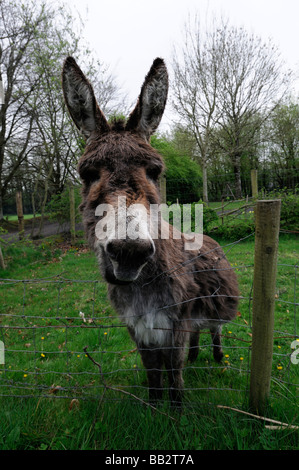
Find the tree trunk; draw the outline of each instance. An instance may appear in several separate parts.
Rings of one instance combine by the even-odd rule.
[[[37,234],[38,239],[41,235],[44,223],[45,214],[45,210],[48,196],[48,192],[49,182],[51,178],[53,169],[53,160],[52,160],[48,175],[47,176],[45,181],[44,192],[45,190],[43,200],[41,206],[41,215],[38,233]]]
[[[33,192],[31,196],[32,207],[33,215],[32,223],[31,228],[31,238],[35,237],[34,236],[35,227],[36,219],[36,205],[35,200],[38,189],[38,187],[40,180],[43,165],[43,161],[41,160],[39,167],[39,171],[35,181],[34,186]]]
[[[242,194],[241,175],[241,159],[240,155],[235,155],[233,161],[234,172],[235,178],[235,196],[237,199],[241,199],[242,198]]]
[[[0,247],[0,268],[5,269],[6,269],[6,267],[3,255],[1,248],[1,245]]]
[[[69,190],[70,210],[70,225],[71,241],[72,245],[74,245],[76,241],[76,237],[75,224],[76,220],[75,211],[75,196],[74,187],[72,183],[70,183]]]
[[[0,194],[0,220],[1,222],[4,218],[3,209],[3,201],[1,193]]]
[[[16,196],[16,204],[18,220],[18,224],[19,240],[22,240],[24,237],[24,223],[23,204],[22,193],[21,191],[17,191]]]

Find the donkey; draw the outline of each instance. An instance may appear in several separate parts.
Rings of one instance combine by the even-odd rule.
[[[170,401],[175,406],[181,407],[183,392],[182,370],[185,358],[186,345],[189,340],[188,361],[194,361],[198,357],[199,331],[207,328],[211,333],[214,359],[218,362],[222,361],[221,334],[222,326],[236,316],[239,295],[236,277],[221,247],[210,237],[202,235],[202,248],[186,249],[186,235],[175,236],[175,227],[158,217],[158,237],[153,238],[148,216],[151,205],[160,205],[159,177],[164,169],[163,158],[149,145],[150,138],[157,128],[163,115],[168,93],[168,75],[166,66],[162,58],[155,59],[149,72],[145,78],[137,103],[127,120],[108,122],[97,103],[92,86],[72,57],[67,57],[63,65],[62,76],[63,93],[70,115],[86,141],[85,151],[78,163],[78,170],[83,184],[81,209],[87,240],[97,256],[100,272],[107,283],[110,302],[118,313],[136,344],[147,372],[150,403],[155,404],[163,397],[163,368],[167,369]],[[126,230],[130,225],[136,228],[130,230],[138,236],[128,236]],[[169,232],[169,237],[160,236],[165,225]]]

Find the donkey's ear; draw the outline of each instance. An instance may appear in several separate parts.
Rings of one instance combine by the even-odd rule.
[[[161,120],[166,103],[168,91],[168,75],[166,66],[163,60],[159,58],[156,58],[143,84],[139,98],[135,108],[130,115],[126,125],[126,129],[137,132],[143,136],[147,140],[149,140],[150,136],[155,132]]]
[[[65,101],[71,116],[74,122],[84,137],[88,139],[94,131],[103,132],[108,130],[109,126],[105,117],[98,106],[94,94],[93,88],[75,61],[72,57],[67,57],[64,63],[62,73],[62,85]]]

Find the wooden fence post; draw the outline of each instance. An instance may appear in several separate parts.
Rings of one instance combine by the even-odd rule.
[[[23,210],[22,193],[21,191],[17,191],[16,194],[16,205],[18,220],[18,226],[19,238],[20,240],[24,238],[24,219]]]
[[[0,268],[4,269],[6,268],[4,258],[2,252],[1,245],[0,248]]]
[[[252,344],[251,365],[250,388],[250,407],[256,412],[261,414],[270,392],[270,385],[272,365],[274,322],[274,311],[276,280],[278,245],[279,237],[281,200],[265,200],[257,202],[255,210],[255,249],[254,266],[253,295]]]
[[[251,170],[251,178],[252,196],[253,198],[257,198],[258,196],[258,172],[256,169],[252,169],[254,170]]]
[[[75,197],[74,188],[73,184],[70,184],[69,187],[70,208],[70,223],[71,243],[74,244],[75,244],[76,239],[75,222]]]

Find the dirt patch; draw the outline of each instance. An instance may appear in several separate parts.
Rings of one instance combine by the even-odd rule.
[[[69,223],[60,224],[55,222],[52,222],[45,218],[42,229],[39,235],[39,221],[37,217],[35,220],[35,228],[32,234],[32,220],[34,219],[25,220],[24,238],[27,238],[35,240],[42,239],[51,236],[60,234],[69,233],[70,229]],[[4,240],[8,243],[12,243],[19,240],[18,227],[18,222],[16,221],[11,222],[9,221],[3,220],[0,225],[6,232],[0,236]],[[80,223],[76,225],[76,231],[83,230],[83,225]]]

